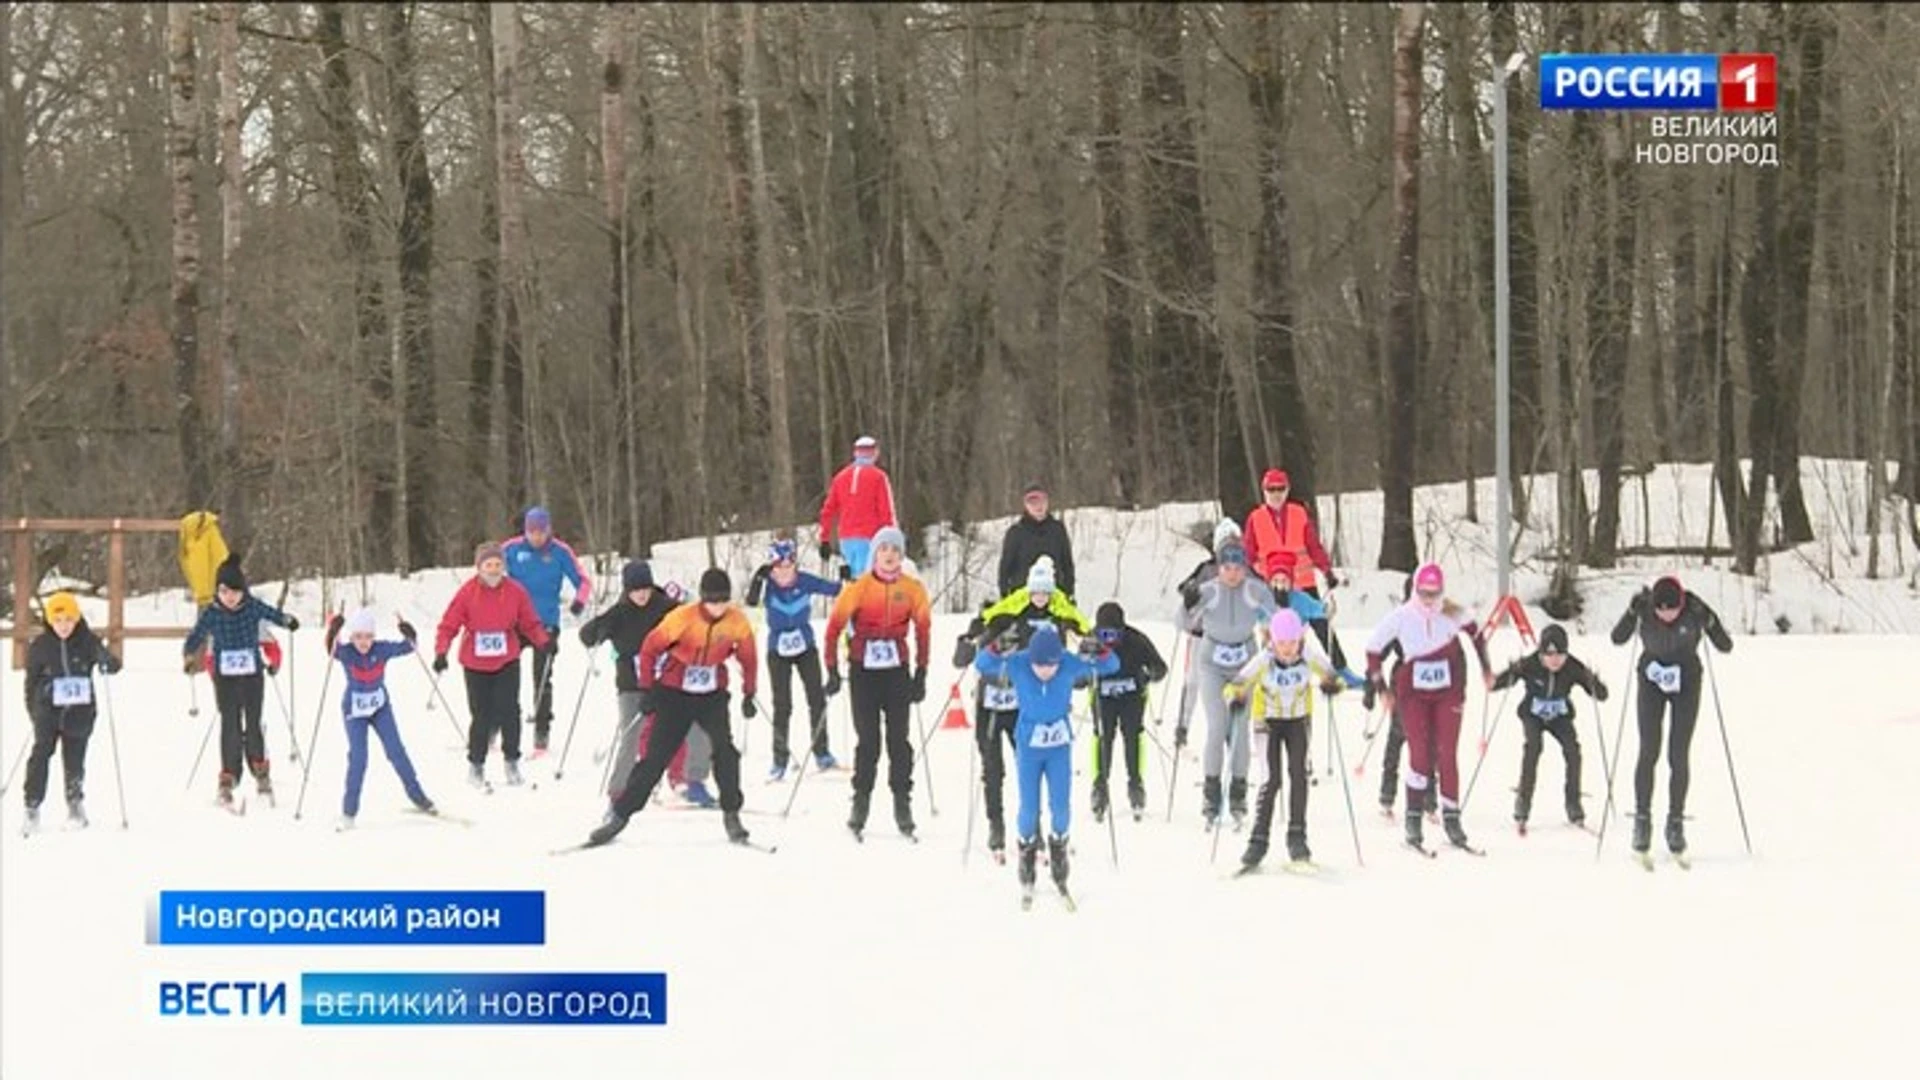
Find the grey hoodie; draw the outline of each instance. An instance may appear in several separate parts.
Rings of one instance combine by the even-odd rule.
[[[1257,628],[1270,618],[1274,610],[1273,596],[1269,588],[1249,575],[1238,588],[1230,588],[1216,578],[1200,585],[1198,603],[1185,612],[1187,628],[1203,635],[1201,658],[1215,668],[1234,675],[1251,657],[1254,647],[1251,643],[1233,659],[1234,647],[1252,642]]]

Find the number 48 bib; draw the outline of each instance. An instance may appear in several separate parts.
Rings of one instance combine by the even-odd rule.
[[[1449,661],[1443,660],[1417,661],[1413,664],[1412,683],[1414,689],[1422,691],[1432,691],[1445,690],[1451,686],[1451,673]]]

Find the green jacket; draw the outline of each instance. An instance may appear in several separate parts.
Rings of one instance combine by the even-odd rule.
[[[1077,609],[1064,592],[1055,591],[1050,596],[1046,614],[1062,631],[1071,630],[1080,635],[1090,634],[1092,628],[1090,622]],[[996,621],[1016,620],[1026,618],[1032,607],[1028,592],[1023,588],[1010,593],[981,613],[981,621],[990,629]]]

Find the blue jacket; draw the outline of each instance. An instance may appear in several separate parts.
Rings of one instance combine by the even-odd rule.
[[[1287,606],[1304,621],[1309,623],[1328,617],[1325,603],[1300,590],[1290,590],[1285,600]]]
[[[560,595],[563,582],[573,586],[575,598],[583,602],[590,597],[589,578],[573,549],[559,538],[550,538],[544,546],[534,547],[524,535],[507,540],[502,547],[507,574],[528,592],[538,617],[544,625],[556,629],[560,624]]]
[[[259,670],[260,631],[259,624],[263,619],[283,627],[290,621],[284,612],[249,593],[238,608],[230,610],[216,601],[202,608],[194,626],[186,640],[183,652],[188,657],[196,655],[210,635],[214,654],[214,673],[219,673],[221,654],[252,650],[255,655],[255,671]]]
[[[333,658],[342,664],[347,677],[341,703],[348,716],[371,716],[389,705],[384,678],[389,661],[415,653],[415,644],[405,640],[375,640],[367,653],[363,654],[348,641],[340,641],[334,649]]]
[[[780,655],[778,646],[783,636],[792,631],[798,631],[808,650],[815,648],[815,640],[811,625],[811,596],[837,597],[842,585],[805,572],[798,572],[793,585],[784,588],[773,581],[764,566],[755,576],[750,584],[745,601],[748,606],[759,606],[764,603],[768,633],[767,651],[769,655]],[[790,654],[799,655],[806,650]]]
[[[1068,745],[1071,740],[1070,714],[1075,684],[1085,679],[1118,673],[1122,664],[1119,657],[1113,650],[1103,650],[1097,661],[1091,663],[1070,652],[1065,654],[1054,677],[1043,683],[1034,672],[1026,650],[1003,655],[984,650],[975,657],[974,667],[982,676],[1008,679],[1016,689],[1019,705],[1015,729],[1015,745],[1019,751],[1048,749]]]

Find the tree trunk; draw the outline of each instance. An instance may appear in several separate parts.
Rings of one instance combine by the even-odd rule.
[[[203,428],[205,413],[199,365],[198,319],[201,264],[200,237],[195,184],[198,161],[199,113],[196,97],[196,71],[193,4],[176,2],[167,4],[170,101],[169,127],[172,203],[171,341],[174,361],[176,430],[185,479],[183,495],[188,507],[206,507],[214,494]]]
[[[519,127],[518,95],[520,42],[517,2],[490,3],[494,54],[494,99],[498,209],[499,213],[500,337],[504,397],[507,411],[506,450],[507,487],[510,504],[517,509],[526,506],[534,485],[526,364],[521,319],[528,284],[522,261],[526,239],[522,200],[526,170]]]
[[[757,238],[757,271],[764,324],[764,354],[767,374],[770,454],[773,471],[773,508],[776,527],[787,528],[796,523],[795,474],[787,372],[788,325],[778,253],[783,249],[776,230],[776,215],[765,156],[760,97],[761,92],[758,35],[759,5],[750,3],[742,7],[743,92],[746,104],[753,207]]]
[[[404,460],[404,540],[397,557],[403,572],[434,564],[441,552],[435,508],[437,420],[432,276],[435,191],[427,157],[422,114],[415,85],[418,78],[411,21],[416,5],[394,3],[385,7],[388,62],[389,122],[401,196],[397,254],[401,294],[400,350],[404,365],[404,414],[401,425]]]
[[[494,531],[499,498],[491,476],[496,361],[499,347],[500,297],[499,255],[501,240],[498,200],[500,171],[489,166],[478,171],[480,246],[474,257],[474,301],[467,395],[468,452],[464,454],[472,481],[469,518],[470,536],[491,536]],[[473,96],[476,114],[476,160],[483,163],[497,162],[494,59],[490,3],[480,0],[472,4],[472,27],[478,75],[478,88]]]
[[[1393,66],[1393,254],[1389,274],[1389,296],[1386,397],[1388,437],[1386,459],[1382,468],[1383,518],[1379,568],[1412,572],[1419,559],[1413,525],[1412,504],[1419,413],[1416,384],[1419,355],[1419,170],[1424,4],[1411,2],[1400,5],[1394,39]]]
[[[1601,119],[1606,191],[1594,204],[1602,208],[1605,235],[1596,237],[1597,266],[1604,266],[1604,278],[1588,282],[1589,297],[1601,297],[1597,319],[1590,315],[1589,334],[1592,341],[1592,407],[1595,423],[1598,496],[1592,542],[1586,557],[1590,566],[1612,568],[1619,545],[1620,507],[1620,477],[1624,461],[1628,359],[1632,344],[1637,270],[1637,202],[1635,178],[1629,145],[1632,137],[1623,118],[1609,117]]]
[[[1755,432],[1754,456],[1770,455],[1770,471],[1778,491],[1783,544],[1807,543],[1815,538],[1800,479],[1799,450],[1806,362],[1809,351],[1809,293],[1813,283],[1816,211],[1819,205],[1822,82],[1825,77],[1825,42],[1828,16],[1815,7],[1773,3],[1774,20],[1784,24],[1778,52],[1782,55],[1798,44],[1796,76],[1781,87],[1781,103],[1786,113],[1782,125],[1788,158],[1776,172],[1789,190],[1783,199],[1779,256],[1782,261],[1777,280],[1778,340],[1774,378],[1778,398],[1769,430]]]
[[[629,274],[631,267],[627,204],[625,66],[631,45],[625,6],[615,3],[602,3],[599,11],[600,56],[602,76],[600,107],[603,200],[609,244],[609,271],[607,301],[607,335],[608,367],[617,396],[616,419],[617,463],[615,473],[624,502],[620,535],[624,537],[627,552],[640,552],[639,476],[635,460],[636,428],[635,374],[632,369]]]
[[[244,554],[251,546],[251,524],[247,515],[246,486],[239,445],[240,363],[238,254],[246,196],[246,174],[240,134],[239,3],[225,2],[219,7],[219,121],[222,167],[221,194],[222,216],[221,283],[219,314],[221,389],[218,447],[220,501],[230,548]]]
[[[1117,4],[1095,4],[1095,44],[1097,136],[1093,151],[1094,184],[1100,208],[1100,265],[1103,305],[1101,320],[1107,379],[1107,424],[1112,433],[1113,497],[1120,506],[1140,505],[1147,440],[1140,437],[1138,404],[1144,391],[1140,376],[1133,319],[1136,304],[1128,284],[1134,276],[1128,217],[1128,190],[1121,108],[1125,74],[1116,40],[1120,34]]]
[[[1535,69],[1530,65],[1506,79],[1510,163],[1508,191],[1509,297],[1510,448],[1513,457],[1511,507],[1515,521],[1525,521],[1529,513],[1529,476],[1539,468],[1542,450],[1540,411],[1546,389],[1542,382],[1539,349],[1538,254],[1531,195],[1531,130],[1538,103],[1527,81]],[[1495,64],[1502,64],[1519,48],[1513,3],[1490,3],[1490,33]]]
[[[1748,496],[1734,544],[1736,573],[1752,576],[1757,566],[1768,499],[1772,463],[1772,427],[1779,422],[1779,298],[1783,256],[1780,223],[1782,204],[1782,169],[1770,168],[1759,170],[1753,249],[1742,284],[1740,323],[1748,365],[1750,389],[1747,436],[1751,461]],[[1761,36],[1777,53],[1781,51],[1781,14],[1776,3],[1764,9],[1771,22]]]
[[[1868,499],[1866,522],[1868,537],[1867,577],[1880,578],[1881,538],[1884,505],[1890,500],[1887,478],[1887,458],[1897,371],[1901,364],[1897,311],[1903,293],[1900,270],[1901,226],[1899,191],[1904,181],[1900,126],[1897,117],[1889,121],[1890,135],[1883,144],[1891,148],[1890,167],[1883,168],[1879,178],[1882,197],[1886,206],[1887,225],[1884,258],[1885,306],[1884,351],[1881,356],[1882,369],[1876,403],[1871,414],[1872,434],[1868,456]],[[1878,4],[1875,11],[1884,27],[1885,4]],[[1896,551],[1900,544],[1897,529],[1894,538]]]

